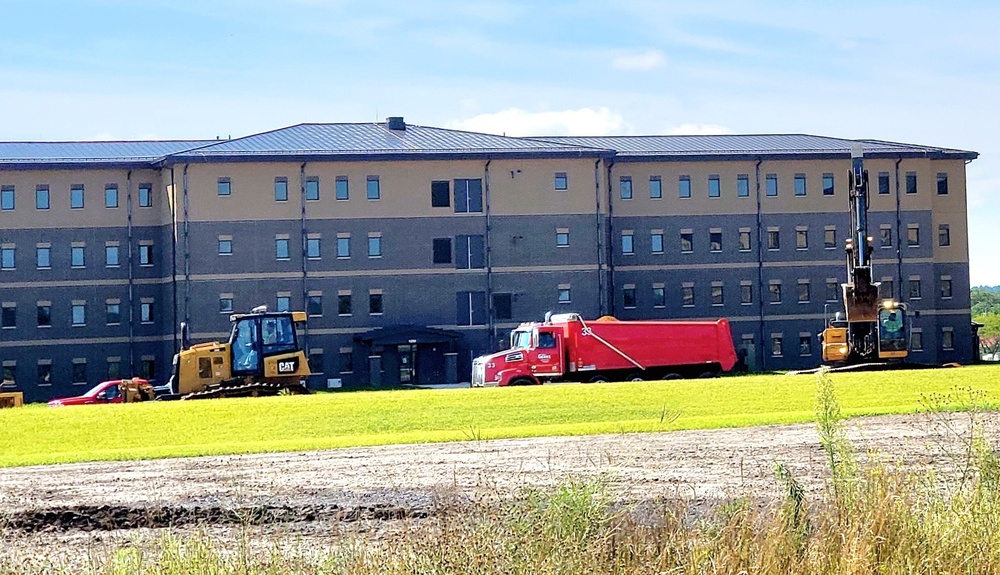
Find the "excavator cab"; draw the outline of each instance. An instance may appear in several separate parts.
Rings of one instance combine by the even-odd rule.
[[[880,359],[901,359],[906,357],[908,352],[908,339],[907,318],[905,304],[899,303],[892,300],[884,300],[878,312],[878,332],[879,344],[878,355]]]

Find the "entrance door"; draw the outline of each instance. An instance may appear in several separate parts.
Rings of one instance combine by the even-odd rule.
[[[417,355],[417,346],[412,344],[398,345],[399,365],[399,382],[402,384],[417,384],[417,379],[416,365]]]

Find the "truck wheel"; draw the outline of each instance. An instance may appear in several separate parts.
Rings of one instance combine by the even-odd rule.
[[[632,382],[637,382],[644,381],[644,380],[641,374],[637,373],[633,373],[633,374],[628,375],[625,380],[625,381]]]
[[[707,371],[702,373],[697,377],[700,379],[705,379],[714,378],[719,376],[718,372],[711,371]]]
[[[531,379],[525,378],[516,378],[510,382],[509,386],[515,386],[532,385],[535,383]]]
[[[682,379],[682,376],[678,373],[672,372],[664,375],[662,379],[666,381],[669,380],[675,380]]]
[[[589,383],[605,383],[609,381],[609,380],[606,376],[602,375],[595,375],[589,379]]]

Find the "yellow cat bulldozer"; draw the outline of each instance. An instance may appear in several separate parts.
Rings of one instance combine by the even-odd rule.
[[[228,343],[213,342],[187,345],[187,324],[181,324],[181,351],[173,357],[173,372],[169,381],[169,393],[161,395],[158,399],[191,399],[309,393],[304,381],[311,373],[296,327],[306,323],[306,312],[269,312],[265,306],[260,306],[245,314],[234,314],[230,316],[232,327]]]

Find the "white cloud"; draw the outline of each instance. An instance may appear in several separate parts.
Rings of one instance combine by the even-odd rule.
[[[663,67],[666,63],[666,57],[661,50],[650,49],[638,54],[621,55],[613,59],[612,63],[612,67],[617,70],[638,71],[647,71]]]
[[[478,132],[523,136],[555,135],[582,136],[617,135],[631,133],[631,126],[625,122],[620,114],[605,107],[558,111],[530,112],[515,108],[511,108],[498,112],[477,115],[468,119],[448,121],[445,127]]]
[[[727,127],[714,124],[704,124],[686,123],[677,126],[669,130],[667,134],[674,135],[707,135],[730,134],[733,132]]]

